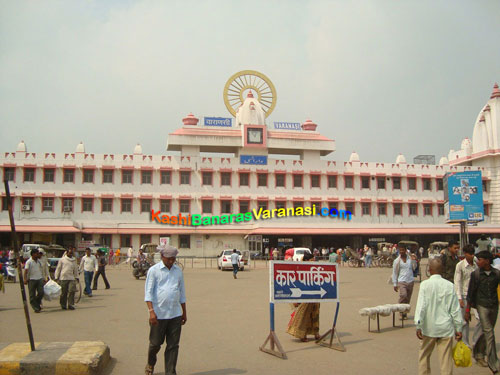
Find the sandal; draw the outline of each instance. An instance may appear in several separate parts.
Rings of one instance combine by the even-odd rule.
[[[146,364],[145,371],[145,375],[153,375],[154,369],[154,367],[148,364],[147,366]]]
[[[321,336],[318,334],[315,335],[315,340],[319,340]]]
[[[303,337],[305,338],[301,338],[300,341],[303,342],[307,342],[308,341],[307,337]]]

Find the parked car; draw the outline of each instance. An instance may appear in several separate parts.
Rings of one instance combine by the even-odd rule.
[[[296,248],[291,248],[286,250],[285,255],[285,260],[302,261],[305,253],[313,254],[309,248],[301,247],[294,247]]]
[[[24,261],[27,261],[31,256],[31,251],[34,249],[46,249],[48,246],[40,244],[23,244],[21,250],[21,254]]]
[[[221,252],[221,253],[218,257],[218,267],[220,270],[229,269],[233,269],[233,267],[231,261],[231,255],[233,252],[233,250],[225,250]],[[236,251],[239,256],[240,266],[239,270],[243,271],[244,269],[245,262],[241,253],[238,249],[237,251]]]

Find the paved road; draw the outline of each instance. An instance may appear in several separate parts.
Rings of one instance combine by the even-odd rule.
[[[205,375],[259,374],[285,374],[290,375],[310,373],[319,374],[417,374],[418,341],[412,321],[404,328],[392,328],[392,317],[381,318],[382,333],[367,333],[367,318],[358,315],[359,308],[397,302],[397,295],[387,283],[390,269],[353,269],[345,267],[340,269],[340,290],[341,306],[338,327],[343,342],[348,351],[344,353],[318,346],[311,342],[303,343],[285,333],[291,308],[285,304],[276,306],[276,326],[278,336],[288,356],[288,361],[258,351],[269,331],[269,307],[268,271],[262,267],[239,273],[239,279],[233,280],[231,272],[222,272],[215,269],[186,269],[185,274],[188,303],[188,322],[183,329],[178,367],[178,374]],[[36,341],[61,341],[102,340],[110,346],[114,360],[107,373],[114,375],[142,374],[146,361],[148,337],[148,313],[143,298],[144,280],[137,281],[126,268],[110,269],[108,275],[112,288],[108,290],[97,290],[93,298],[83,297],[75,311],[62,311],[56,302],[45,302],[45,310],[40,314],[31,314]],[[1,342],[28,341],[19,294],[19,284],[7,284],[6,293],[0,294]],[[330,328],[334,312],[334,304],[322,304],[320,317],[321,333]],[[455,374],[490,374],[488,370],[474,366],[470,368],[456,370]],[[435,354],[432,361],[432,373],[439,373],[438,363]],[[163,374],[163,359],[160,355],[156,374]],[[417,282],[412,302],[414,308],[419,287]],[[500,338],[498,324],[496,334]]]

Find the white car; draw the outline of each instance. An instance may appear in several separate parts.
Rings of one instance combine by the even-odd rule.
[[[218,268],[223,271],[225,269],[230,269],[232,270],[233,268],[231,260],[231,255],[233,254],[233,250],[225,250],[219,255],[218,260]],[[244,269],[245,261],[244,263],[243,257],[240,251],[238,249],[236,252],[239,256],[240,266],[239,270],[243,271]]]
[[[295,248],[291,248],[285,251],[285,260],[302,261],[305,253],[308,252],[306,253],[312,254],[311,250],[308,248],[297,247]]]

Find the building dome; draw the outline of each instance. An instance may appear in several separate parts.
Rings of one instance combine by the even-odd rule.
[[[80,142],[76,147],[76,148],[75,152],[78,153],[85,153],[85,147],[83,143],[84,142]]]
[[[25,144],[23,140],[17,145],[17,147],[16,151],[19,152],[27,152],[27,149]]]
[[[190,113],[182,120],[184,125],[192,125],[196,126],[198,124],[199,120],[199,119],[195,117],[192,113]]]
[[[454,149],[450,149],[450,150],[447,157],[448,160],[452,160],[452,157],[455,152],[455,151]]]
[[[353,151],[350,156],[349,161],[350,162],[359,162],[360,160],[359,155],[354,151]]]
[[[440,158],[439,163],[440,166],[447,165],[449,164],[448,159],[448,158],[444,156]]]
[[[462,150],[466,150],[472,147],[472,143],[470,139],[468,137],[464,139],[463,140],[461,144],[461,148]]]
[[[301,125],[301,126],[304,131],[316,131],[317,125],[312,120],[308,119]]]
[[[472,142],[472,149],[471,153],[474,154],[490,150],[495,150],[500,148],[500,91],[496,82],[489,100],[477,116],[473,131]]]
[[[265,125],[265,112],[262,107],[260,103],[253,95],[252,91],[249,91],[247,97],[243,103],[238,109],[236,113],[236,126],[249,125]]]
[[[134,154],[138,155],[142,154],[142,147],[138,142],[134,149]]]
[[[401,153],[397,156],[396,161],[396,163],[399,164],[405,164],[407,163],[406,160],[405,156]]]

